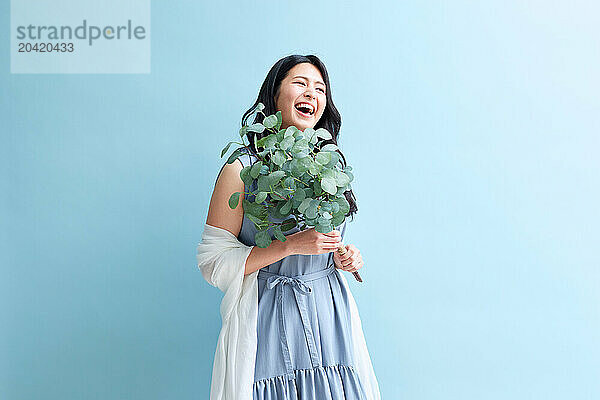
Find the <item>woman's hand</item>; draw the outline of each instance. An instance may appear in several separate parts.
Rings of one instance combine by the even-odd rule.
[[[337,250],[341,243],[341,233],[337,230],[333,230],[328,233],[321,233],[312,228],[311,228],[286,236],[286,241],[290,254],[296,254],[311,255],[322,254]]]
[[[350,272],[354,272],[361,268],[364,264],[360,250],[353,245],[349,244],[345,246],[346,252],[344,255],[340,255],[337,250],[334,252],[333,257],[336,268],[342,269],[342,270]]]

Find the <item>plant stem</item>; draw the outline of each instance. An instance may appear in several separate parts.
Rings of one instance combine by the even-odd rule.
[[[300,182],[306,186],[310,186],[310,185],[301,180],[297,178],[292,176],[293,179],[299,182]]]

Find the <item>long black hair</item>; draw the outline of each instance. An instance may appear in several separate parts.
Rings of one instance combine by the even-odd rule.
[[[337,144],[341,126],[341,117],[339,112],[333,103],[332,94],[329,78],[326,67],[320,59],[314,55],[290,55],[280,59],[272,66],[265,79],[261,87],[257,98],[253,105],[246,111],[242,117],[242,126],[247,125],[248,118],[253,114],[258,103],[262,103],[266,108],[262,112],[266,115],[271,115],[277,112],[275,101],[275,97],[279,90],[282,81],[294,66],[301,63],[309,63],[315,66],[320,72],[324,80],[326,87],[326,105],[323,114],[314,129],[323,128],[327,129],[332,135],[332,139],[323,141],[322,145],[329,143]],[[351,189],[344,192],[344,196],[350,205],[350,209],[347,215],[353,218],[358,209],[355,196]],[[247,137],[250,143],[250,149],[256,156],[256,141],[260,139],[270,132],[265,131],[262,133],[248,132]],[[263,123],[264,115],[257,112],[253,123]],[[341,155],[342,167],[346,167],[347,163],[343,153],[338,148],[337,152]]]

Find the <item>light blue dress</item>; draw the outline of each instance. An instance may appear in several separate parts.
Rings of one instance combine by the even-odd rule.
[[[340,274],[344,272],[334,267],[333,252],[316,255],[291,255],[261,269],[258,274],[258,301],[257,346],[253,391],[253,400],[366,400],[366,396],[354,366],[348,295],[340,279]],[[255,245],[254,235],[257,229],[245,215],[238,240],[247,245]],[[253,155],[246,153],[239,158],[244,166],[250,165],[255,160]],[[346,228],[346,221],[338,229],[344,238]],[[246,186],[245,190],[255,189],[256,179],[250,188]],[[285,234],[290,234],[300,231],[297,227]],[[255,200],[250,194],[248,200]]]

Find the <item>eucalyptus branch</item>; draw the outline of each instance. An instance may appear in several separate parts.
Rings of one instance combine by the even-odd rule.
[[[260,156],[260,153],[259,155],[257,150],[256,154],[257,158],[261,160],[264,163],[262,164],[266,164],[267,163],[266,159]]]
[[[271,235],[284,242],[285,236],[282,232],[298,227],[302,230],[308,227],[314,227],[318,232],[327,233],[344,222],[350,206],[343,194],[353,179],[350,166],[346,166],[342,171],[338,166],[340,155],[336,144],[323,144],[333,136],[324,128],[315,129],[309,128],[301,130],[293,126],[281,130],[282,120],[281,111],[268,116],[263,112],[264,106],[260,102],[255,110],[264,116],[262,123],[255,123],[250,126],[242,127],[241,135],[251,132],[264,132],[263,137],[255,142],[257,162],[261,162],[261,168],[243,168],[239,175],[248,187],[254,182],[258,181],[258,187],[246,194],[254,195],[254,201],[244,202],[244,211],[256,226],[255,240],[257,247],[268,247],[273,239]],[[230,207],[235,208],[239,200],[239,192],[230,197]],[[242,144],[248,151],[252,151],[248,145]],[[258,148],[262,148],[263,157],[259,154]],[[240,156],[234,152],[229,158]],[[261,191],[257,188],[270,188],[266,191]]]

